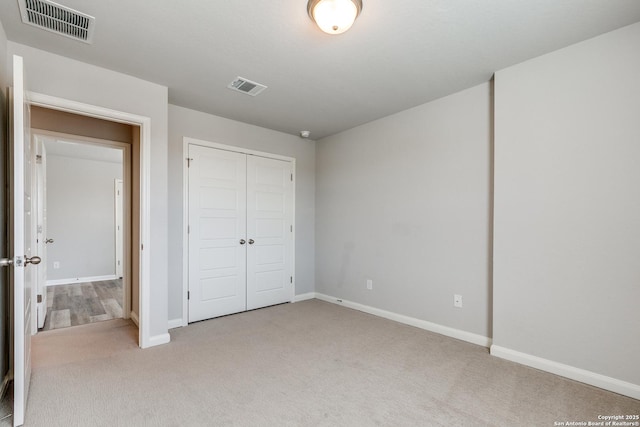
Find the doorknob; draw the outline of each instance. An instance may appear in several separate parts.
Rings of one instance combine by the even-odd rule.
[[[256,242],[252,239],[249,239],[248,243],[251,245],[255,243]]]
[[[46,239],[44,243],[46,244],[50,243],[54,243],[54,239],[49,238],[47,239]]]
[[[0,261],[0,267],[8,267],[12,265],[13,263],[13,259],[9,258],[1,258]]]
[[[243,245],[247,242],[243,239],[241,239],[239,243],[242,245]]]
[[[33,256],[29,258],[25,256],[25,265],[30,263],[36,265],[37,265],[41,263],[41,257],[37,256]]]

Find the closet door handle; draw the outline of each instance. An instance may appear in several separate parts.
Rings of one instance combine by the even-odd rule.
[[[247,242],[243,239],[241,239],[239,243],[242,245],[243,245]]]
[[[248,243],[251,245],[255,243],[256,242],[252,239],[249,239]]]

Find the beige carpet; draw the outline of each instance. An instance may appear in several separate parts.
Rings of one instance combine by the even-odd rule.
[[[638,401],[489,356],[487,349],[324,302],[313,300],[294,304],[288,304],[202,322],[171,331],[171,344],[140,351],[136,345],[137,329],[126,321],[118,320],[37,334],[33,344],[33,374],[26,418],[26,426],[451,426],[553,426],[555,421],[596,421],[599,414],[640,414]]]

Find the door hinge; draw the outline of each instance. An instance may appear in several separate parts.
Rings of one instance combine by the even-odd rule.
[[[293,183],[293,174],[291,174],[291,180]]]
[[[187,162],[187,166],[188,168],[190,167],[190,163],[195,159],[191,158],[186,158]]]
[[[292,284],[293,283],[293,279],[291,275],[290,277],[290,283]]]
[[[144,246],[145,245],[141,244],[141,250],[144,250]]]
[[[190,300],[190,291],[188,291],[187,294],[187,299]]]
[[[42,303],[42,296],[43,295],[39,294],[37,296],[37,303]]]
[[[190,225],[188,225],[187,228],[187,234],[190,234]]]
[[[290,231],[293,232],[293,227],[291,224],[290,229]]]

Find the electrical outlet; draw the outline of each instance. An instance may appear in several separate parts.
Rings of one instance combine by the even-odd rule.
[[[53,262],[53,268],[55,269],[59,269],[60,267],[60,262]]]
[[[372,279],[367,279],[366,284],[366,286],[368,290],[372,290],[373,288],[373,283]]]
[[[458,308],[462,308],[463,307],[462,296],[457,294],[455,294],[454,297],[454,307]]]

